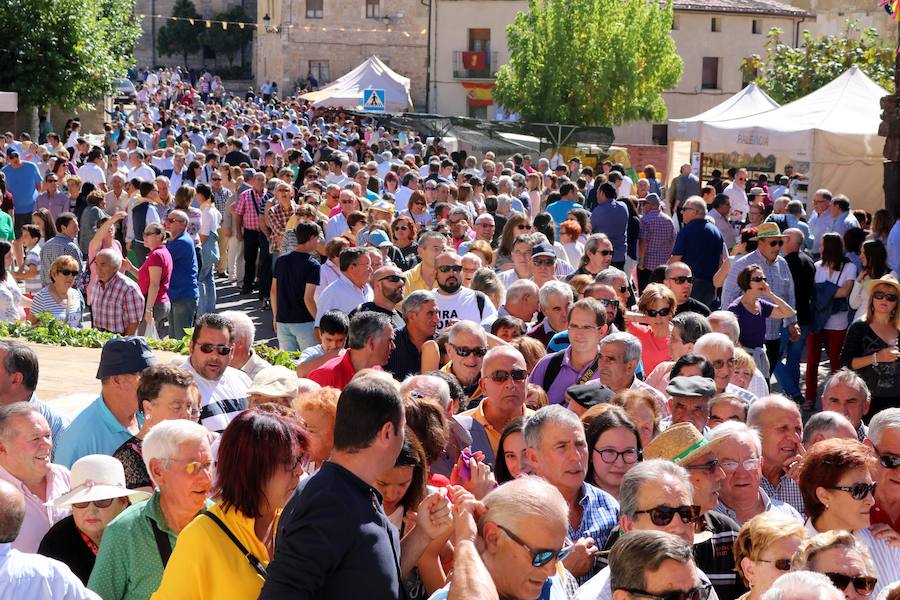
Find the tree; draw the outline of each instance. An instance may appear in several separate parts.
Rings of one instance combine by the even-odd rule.
[[[221,24],[215,24],[203,34],[203,43],[210,47],[218,56],[222,55],[227,59],[229,66],[233,66],[235,58],[252,39],[254,29],[252,25],[253,20],[240,5],[236,5],[229,10],[216,14],[214,20],[228,22],[227,28],[223,30]],[[242,28],[234,23],[237,22],[252,24]]]
[[[176,0],[172,14],[177,19],[169,21],[158,30],[157,39],[157,49],[160,54],[165,56],[182,55],[185,68],[187,68],[187,60],[189,55],[197,53],[201,48],[201,39],[203,34],[201,28],[202,23],[201,18],[195,6],[191,0]]]
[[[661,93],[677,84],[681,76],[683,64],[670,33],[673,17],[671,0],[662,3],[643,0],[529,0],[529,10],[517,14],[515,22],[506,28],[511,60],[498,70],[493,96],[500,106],[528,121],[610,126],[633,120],[662,121],[666,116],[666,108]]]
[[[857,66],[878,84],[890,92],[894,92],[894,49],[888,46],[874,28],[860,29],[857,21],[848,21],[844,33],[840,36],[822,36],[815,39],[808,30],[804,32],[799,46],[795,48],[781,39],[783,32],[780,28],[772,28],[767,35],[765,60],[755,54],[742,60],[741,67],[745,80],[753,80],[776,101],[782,104],[798,99],[825,85],[853,66]]]

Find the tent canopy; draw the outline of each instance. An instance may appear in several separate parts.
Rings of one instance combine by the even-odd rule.
[[[369,89],[385,90],[385,110],[392,112],[403,112],[412,110],[412,103],[410,95],[410,79],[402,76],[393,71],[377,57],[373,55],[353,70],[339,78],[325,88],[305,94],[300,98],[311,101],[315,107],[327,107],[362,108],[363,91]]]
[[[669,120],[669,136],[675,139],[697,140],[705,122],[728,120],[750,116],[769,111],[779,107],[779,105],[755,84],[751,83],[728,99],[700,114],[686,118]]]

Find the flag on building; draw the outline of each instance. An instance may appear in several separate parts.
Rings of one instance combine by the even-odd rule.
[[[461,82],[466,91],[469,106],[489,106],[493,104],[492,90],[494,82]]]

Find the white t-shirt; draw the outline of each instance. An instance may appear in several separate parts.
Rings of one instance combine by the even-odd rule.
[[[441,330],[454,321],[461,321],[466,320],[481,324],[490,323],[497,318],[497,311],[489,297],[485,296],[483,310],[479,311],[478,302],[476,296],[476,292],[468,288],[462,287],[456,293],[449,295],[439,290],[435,290],[439,320],[437,331]]]
[[[731,202],[731,216],[739,213],[740,217],[738,220],[743,220],[749,211],[749,203],[747,194],[743,185],[732,182],[724,189],[723,193],[728,196]]]
[[[209,236],[211,232],[217,231],[222,221],[222,215],[214,205],[211,204],[202,209],[201,214],[201,221],[199,234],[205,236]]]
[[[78,169],[78,175],[83,183],[93,183],[97,188],[101,184],[106,184],[106,177],[103,169],[94,163],[86,163]]]
[[[156,177],[154,171],[149,167],[143,164],[136,168],[129,166],[128,176],[129,180],[132,179],[137,178],[143,181],[154,181],[155,177]]]
[[[841,287],[848,281],[854,281],[857,275],[857,268],[852,262],[848,262],[843,265],[843,269],[839,272],[832,271],[829,267],[823,266],[821,260],[816,263],[815,283],[823,283],[827,281],[834,283]],[[825,325],[825,330],[847,330],[849,323],[849,311],[844,311],[831,315]]]

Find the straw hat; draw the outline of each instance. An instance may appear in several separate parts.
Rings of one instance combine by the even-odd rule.
[[[255,376],[247,393],[276,398],[287,397],[292,397],[296,395],[298,387],[298,378],[294,371],[283,366],[270,366],[263,369]]]
[[[120,461],[110,456],[97,454],[85,456],[74,463],[71,470],[70,483],[71,487],[68,492],[45,503],[48,507],[62,508],[69,507],[75,503],[126,497],[133,503],[139,502],[149,498],[152,494],[142,491],[130,490],[126,488],[124,469]]]
[[[777,223],[771,222],[762,222],[757,228],[757,235],[750,239],[757,240],[775,238],[782,238],[786,237],[781,231]]]
[[[644,460],[655,459],[662,459],[672,461],[678,464],[684,464],[692,462],[709,453],[714,449],[718,442],[710,442],[690,423],[679,423],[671,426],[657,436],[643,450]]]
[[[900,283],[894,276],[887,274],[878,279],[869,279],[864,284],[866,290],[871,294],[875,287],[879,285],[888,285],[894,288],[895,292],[900,296]]]

